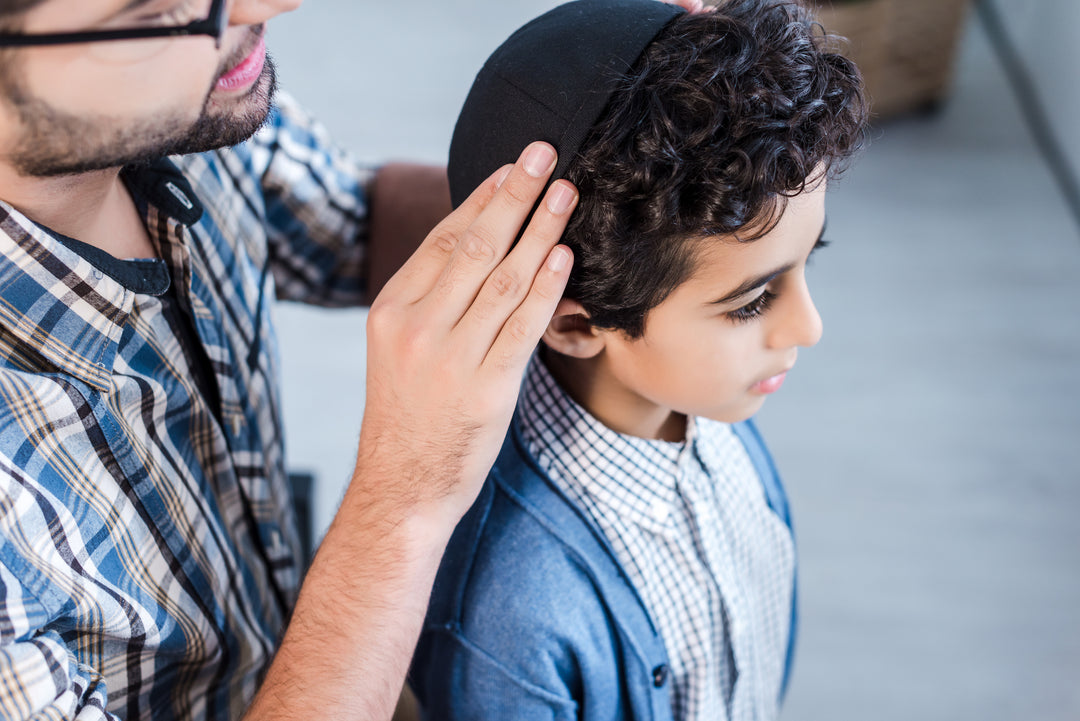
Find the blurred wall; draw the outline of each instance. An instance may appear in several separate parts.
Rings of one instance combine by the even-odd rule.
[[[996,3],[1007,26],[1009,35],[1022,57],[1026,68],[1033,78],[1036,90],[1051,120],[1056,138],[1062,144],[1075,177],[1080,170],[1080,135],[1075,131],[1080,114],[1080,42],[1077,42],[1077,29],[1080,25],[1080,2],[1074,0],[990,0]]]

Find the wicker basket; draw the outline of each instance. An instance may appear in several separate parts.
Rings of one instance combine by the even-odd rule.
[[[828,31],[848,38],[850,45],[844,50],[859,66],[864,76],[875,115],[880,118],[908,111],[936,107],[945,97],[951,79],[955,53],[970,0],[866,0],[842,2],[815,0],[816,14],[823,27]]]

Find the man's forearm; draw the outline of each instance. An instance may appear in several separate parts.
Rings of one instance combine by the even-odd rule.
[[[402,481],[357,473],[311,567],[286,635],[247,719],[390,719],[402,687],[444,546],[453,528],[453,517],[433,517],[411,512],[398,503],[397,494],[384,494],[385,484]]]

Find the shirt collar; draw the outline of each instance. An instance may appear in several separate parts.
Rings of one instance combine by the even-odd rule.
[[[119,342],[134,301],[135,293],[6,203],[0,200],[0,324],[19,344],[22,350],[38,354],[50,364],[101,390],[108,389]],[[123,170],[124,175],[145,218],[154,207],[160,215],[170,217],[185,225],[197,222],[203,213],[190,186],[173,163],[163,160],[151,167]]]
[[[177,165],[169,159],[162,159],[149,166],[126,168],[122,171],[123,177],[136,196],[137,201],[140,197],[167,216],[186,226],[192,226],[201,219],[204,210],[189,182]]]
[[[576,495],[586,495],[637,525],[660,532],[670,527],[673,506],[678,502],[678,481],[682,467],[693,460],[698,419],[689,419],[687,429],[687,441],[678,443],[636,437],[619,433],[607,427],[571,398],[557,383],[539,357],[535,354],[526,372],[518,407],[519,427],[531,453],[543,469],[557,478],[557,483],[568,488]]]

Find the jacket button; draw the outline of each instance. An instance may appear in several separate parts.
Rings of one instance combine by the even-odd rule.
[[[661,664],[654,668],[652,672],[654,687],[659,688],[663,687],[667,679],[669,671],[667,665]]]

